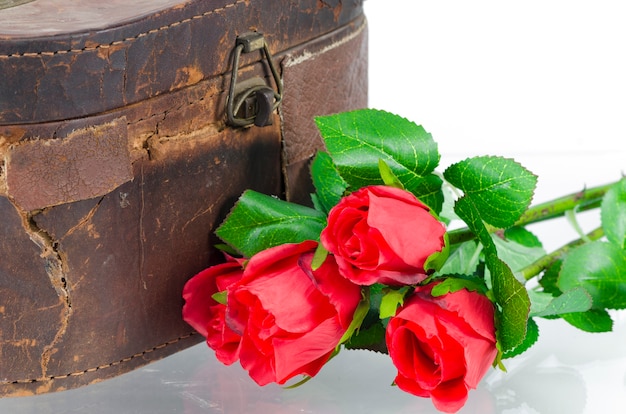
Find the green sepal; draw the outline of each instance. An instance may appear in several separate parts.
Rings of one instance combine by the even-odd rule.
[[[487,288],[483,279],[481,278],[468,275],[448,275],[440,279],[444,279],[432,288],[431,295],[434,297],[442,296],[447,294],[452,293],[465,289],[469,291],[474,291],[483,294],[487,294]]]
[[[387,163],[382,159],[378,159],[378,163],[380,175],[385,185],[393,187],[404,190],[404,186],[403,185],[398,178],[389,167]]]
[[[220,291],[222,292],[217,292],[215,293],[211,296],[213,300],[214,300],[218,303],[223,305],[227,305],[227,291]]]
[[[370,309],[370,303],[369,288],[363,288],[361,292],[362,292],[362,298],[357,307],[354,313],[353,318],[348,328],[340,340],[339,345],[344,343],[350,339],[355,332],[358,332],[367,314]]]
[[[385,289],[382,297],[379,311],[380,319],[385,319],[390,317],[395,316],[398,307],[403,305],[405,297],[407,293],[411,288],[410,286],[403,286],[402,288],[396,289],[391,288]]]
[[[328,251],[323,245],[322,243],[319,243],[315,251],[311,264],[311,269],[314,271],[320,268],[328,256],[329,252]]]

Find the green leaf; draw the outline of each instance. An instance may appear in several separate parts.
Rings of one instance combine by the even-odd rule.
[[[453,221],[459,219],[453,209],[456,196],[451,185],[443,185],[442,190],[444,199],[442,209],[439,215],[441,221],[448,225]]]
[[[554,296],[559,296],[562,292],[557,286],[558,278],[561,268],[562,264],[562,260],[557,260],[551,265],[547,268],[539,280],[539,284],[543,289],[544,292],[549,293]]]
[[[577,247],[568,253],[563,263],[557,284],[561,292],[578,287],[582,287],[586,289],[593,299],[593,306],[597,309],[626,309],[626,251],[619,248],[614,244],[601,241],[594,241]]]
[[[573,313],[561,315],[563,319],[573,326],[586,332],[596,333],[613,331],[613,321],[609,313],[603,309],[593,309],[585,312]]]
[[[326,223],[326,215],[314,209],[282,200],[247,189],[242,195],[226,219],[216,231],[217,236],[241,253],[246,257],[251,257],[262,250],[285,243],[299,243],[306,240],[318,240],[320,234]]]
[[[513,225],[527,208],[531,201],[536,184],[537,177],[515,161],[499,157],[484,156],[467,159],[452,165],[445,170],[444,175],[446,180],[464,192],[465,196],[477,210],[479,215],[484,222],[499,228],[505,228]]]
[[[390,317],[395,316],[397,308],[403,304],[405,296],[408,291],[410,287],[409,286],[405,286],[399,289],[387,289],[383,295],[381,300],[380,309],[380,319],[384,319]]]
[[[320,205],[320,209],[325,213],[329,212],[331,208],[337,204],[343,196],[347,188],[347,184],[340,175],[329,154],[325,152],[318,152],[312,162],[311,169],[312,182],[316,190],[315,198]]]
[[[455,249],[449,254],[448,258],[444,264],[436,274],[441,275],[457,274],[470,275],[474,273],[478,267],[482,245],[473,240],[472,240],[456,245]]]
[[[518,272],[546,254],[545,250],[541,246],[537,247],[530,247],[516,242],[512,239],[507,238],[505,239],[496,234],[492,234],[492,238],[496,246],[498,252],[498,256],[515,272]]]
[[[537,236],[525,228],[519,226],[515,226],[506,229],[504,233],[505,239],[519,244],[528,247],[532,248],[534,247],[541,248],[543,247],[541,242]]]
[[[530,307],[530,301],[526,288],[515,277],[510,269],[506,264],[496,257],[492,256],[488,256],[486,261],[491,273],[492,282],[492,286],[496,302],[501,308],[498,313],[497,330],[497,336],[501,351],[505,353],[518,346],[526,336],[527,323]]]
[[[453,293],[460,290],[465,289],[469,291],[475,291],[484,294],[486,293],[487,289],[483,280],[477,277],[462,275],[451,275],[444,278],[444,280],[433,287],[431,294],[434,297],[442,296],[449,293]]]
[[[608,240],[622,249],[626,249],[626,178],[623,178],[608,190],[603,199],[601,207],[601,220],[603,229]]]
[[[530,308],[530,300],[524,285],[517,280],[508,265],[500,259],[494,242],[489,232],[482,221],[474,204],[465,196],[455,203],[455,212],[468,226],[471,231],[476,235],[484,247],[485,261],[491,276],[491,284],[496,302],[498,306],[496,323],[497,329],[496,333],[500,350],[505,353],[518,346],[526,336],[527,321]]]
[[[531,291],[528,292],[531,300],[531,306],[530,317],[539,316],[543,317],[548,316],[558,315],[576,312],[584,312],[591,309],[593,303],[591,297],[587,291],[581,287],[577,287],[562,293],[560,296],[555,297],[550,294],[546,293]]]
[[[347,349],[380,349],[381,347],[385,348],[385,328],[381,322],[382,321],[378,321],[365,329],[361,329],[355,334],[344,344]]]
[[[383,160],[405,188],[439,214],[444,197],[441,190],[442,179],[433,173],[439,162],[440,157],[435,143],[430,134],[421,127],[397,115],[382,111],[370,109],[363,109],[355,111],[320,117],[315,119],[328,151],[342,176],[352,190],[374,184],[383,184],[378,166],[379,159]]]
[[[521,354],[527,350],[536,343],[539,337],[539,330],[538,326],[535,321],[529,317],[526,331],[526,335],[523,341],[517,346],[511,350],[503,353],[502,358],[504,359],[513,357]]]

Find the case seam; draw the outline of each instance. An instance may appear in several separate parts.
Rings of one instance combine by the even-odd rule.
[[[8,380],[0,381],[0,385],[7,385],[28,384],[46,382],[61,379],[66,379],[72,377],[79,376],[98,371],[104,369],[114,367],[126,363],[143,356],[162,349],[168,346],[172,345],[196,335],[197,335],[196,331],[156,346],[147,350],[137,353],[133,355],[111,363],[102,365],[95,367],[62,375],[44,377],[35,379],[15,380]]]
[[[166,30],[190,22],[194,20],[201,19],[207,16],[218,13],[237,6],[242,3],[246,3],[250,0],[238,0],[230,4],[189,17],[179,21],[140,33],[134,36],[128,37],[121,40],[117,40],[107,44],[101,44],[93,46],[87,46],[77,49],[73,49],[53,51],[28,52],[8,54],[0,54],[0,58],[25,57],[32,57],[51,56],[74,53],[90,52],[101,49],[105,49],[136,40],[140,38]]]

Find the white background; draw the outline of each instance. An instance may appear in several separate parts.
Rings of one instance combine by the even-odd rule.
[[[536,201],[616,180],[626,168],[626,12],[618,1],[480,1],[366,0],[366,9],[370,25],[370,106],[394,112],[425,126],[439,144],[442,170],[451,163],[468,156],[489,154],[513,157],[540,177]],[[0,400],[0,413],[228,413],[311,413],[322,414],[345,413],[436,413],[429,400],[413,397],[390,386],[395,372],[386,356],[365,352],[345,352],[330,362],[320,375],[299,389],[286,391],[274,386],[258,388],[238,366],[222,367],[205,346],[200,345],[141,369],[91,387],[31,398]],[[507,362],[508,373],[490,371],[461,413],[552,414],[617,414],[626,412],[626,314],[617,312],[615,333],[590,335],[576,330],[559,321],[540,321],[541,340],[530,352]],[[566,222],[536,227],[550,249],[576,236]],[[592,214],[581,218],[585,227],[592,228],[598,219]]]

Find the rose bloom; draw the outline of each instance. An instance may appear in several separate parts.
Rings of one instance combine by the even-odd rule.
[[[311,262],[318,243],[313,241],[308,241],[298,244],[284,244],[263,251],[253,256],[247,264],[243,278],[228,289],[227,323],[242,336],[239,356],[241,365],[248,371],[252,379],[260,385],[276,382],[282,384],[294,376],[302,374],[314,376],[329,359],[349,326],[361,297],[360,287],[340,276],[334,259],[329,255],[322,265],[315,271],[311,269]]]
[[[321,232],[321,241],[325,248],[336,257],[337,262],[343,275],[355,283],[362,285],[370,285],[377,283],[396,285],[417,284],[427,277],[427,261],[432,254],[444,251],[445,247],[444,237],[446,230],[443,224],[432,215],[429,208],[408,191],[388,186],[369,186],[364,187],[345,197],[329,212],[327,227]]]
[[[183,297],[185,301],[183,308],[183,319],[207,339],[208,346],[215,350],[217,359],[228,366],[238,359],[239,351],[240,336],[229,328],[225,323],[226,306],[215,301],[211,296],[216,293],[224,291],[231,285],[241,279],[243,272],[242,263],[244,259],[237,259],[227,256],[227,262],[210,267],[197,274],[187,282],[183,290]]]
[[[492,364],[497,353],[494,322],[494,307],[487,297],[481,294],[464,289],[438,297],[431,296],[432,284],[417,289],[390,320],[386,332],[386,341],[390,357],[398,370],[395,382],[400,389],[421,397],[430,397],[438,410],[445,412],[456,412],[466,403],[469,389],[474,389]]]

